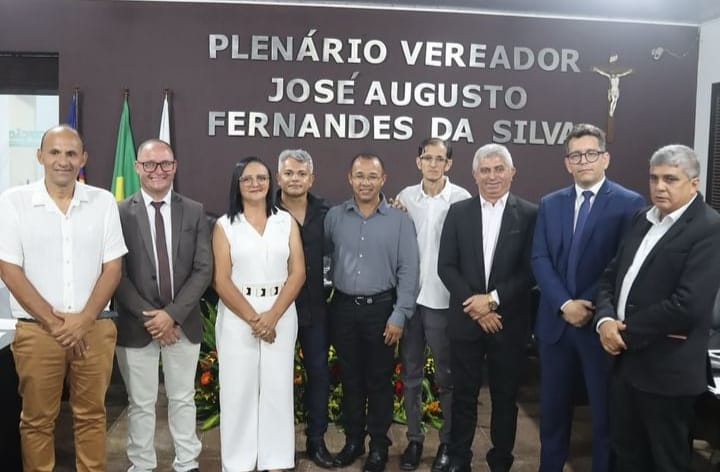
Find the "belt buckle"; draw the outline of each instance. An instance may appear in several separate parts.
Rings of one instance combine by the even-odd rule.
[[[373,297],[369,296],[355,296],[353,299],[355,304],[358,306],[369,305],[373,304]]]

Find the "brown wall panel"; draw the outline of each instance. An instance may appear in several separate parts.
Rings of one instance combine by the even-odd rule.
[[[456,162],[450,174],[453,180],[474,190],[469,168],[474,150],[495,138],[492,125],[499,120],[533,120],[538,123],[591,122],[606,127],[608,79],[592,72],[592,67],[634,69],[632,74],[620,80],[620,97],[615,118],[615,141],[608,146],[612,154],[609,176],[646,194],[647,159],[655,148],[673,142],[692,144],[697,66],[697,27],[614,22],[401,11],[255,5],[150,3],[74,0],[0,0],[0,51],[59,52],[61,113],[64,118],[73,87],[82,89],[81,126],[91,156],[87,171],[89,183],[109,187],[123,88],[129,88],[135,144],[158,133],[163,88],[173,91],[173,142],[179,161],[177,189],[205,203],[210,211],[223,212],[232,164],[245,155],[259,155],[273,166],[278,152],[287,147],[305,147],[316,159],[316,191],[337,201],[349,195],[345,174],[350,156],[362,150],[374,150],[387,161],[389,178],[385,188],[390,195],[420,178],[413,164],[417,145],[430,131],[431,116],[469,120],[474,140],[454,142]],[[320,120],[325,113],[342,114],[412,116],[413,134],[410,140],[259,137],[228,136],[224,128],[214,137],[207,136],[209,110],[313,114]],[[387,46],[388,56],[382,64],[368,64],[232,60],[226,50],[213,60],[208,57],[208,34],[238,35],[244,52],[252,35],[292,36],[297,46],[312,28],[316,38],[379,40]],[[410,66],[404,61],[400,41],[455,42],[468,48],[471,43],[487,44],[487,64],[496,45],[512,47],[571,49],[578,51],[577,72],[475,68]],[[388,91],[390,81],[519,86],[527,91],[527,105],[518,111],[501,104],[490,110],[486,99],[478,108],[362,105],[369,83],[379,79]],[[569,183],[562,161],[563,149],[560,144],[508,144],[519,169],[513,191],[532,200],[553,189]],[[280,102],[270,103],[271,77],[348,80],[356,73],[355,105]],[[651,50],[664,47],[662,56],[654,59]],[[617,64],[607,64],[611,54],[618,54]]]

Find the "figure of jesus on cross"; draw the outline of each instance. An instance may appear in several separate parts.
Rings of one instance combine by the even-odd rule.
[[[608,117],[607,136],[608,142],[612,142],[614,138],[614,116],[620,94],[620,78],[630,75],[634,70],[631,68],[618,70],[617,68],[609,67],[608,70],[603,70],[596,66],[591,70],[609,79],[608,99],[609,105]],[[609,63],[613,63],[617,61],[618,57],[617,55],[612,55],[609,59]]]

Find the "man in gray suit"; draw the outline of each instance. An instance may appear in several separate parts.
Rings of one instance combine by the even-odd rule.
[[[154,448],[155,410],[158,388],[159,359],[161,355],[165,387],[168,399],[168,419],[175,450],[174,470],[180,472],[197,470],[201,445],[196,433],[196,409],[194,401],[194,381],[202,334],[202,322],[199,300],[211,281],[212,269],[209,229],[202,204],[175,193],[171,189],[177,166],[172,150],[168,144],[159,140],[149,140],[139,146],[135,169],[140,178],[141,190],[119,203],[120,218],[129,251],[123,260],[122,278],[115,295],[118,316],[117,360],[129,394],[127,455],[132,463],[131,472],[155,470],[157,466]]]

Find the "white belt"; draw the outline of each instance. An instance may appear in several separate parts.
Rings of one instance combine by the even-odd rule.
[[[259,297],[270,297],[278,295],[285,282],[274,282],[267,284],[241,284],[240,288],[242,293],[246,296]]]

